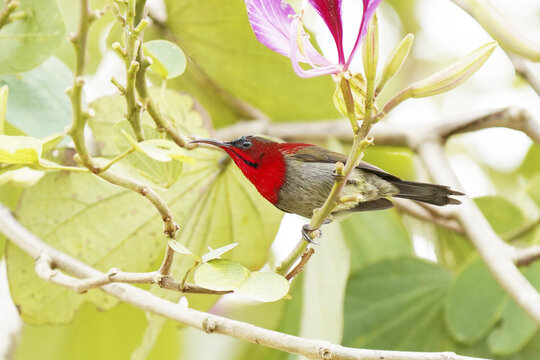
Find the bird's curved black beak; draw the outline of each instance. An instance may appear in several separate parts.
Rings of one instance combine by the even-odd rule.
[[[226,148],[230,147],[230,144],[226,142],[223,142],[218,140],[207,138],[199,138],[201,139],[197,139],[190,142],[190,144],[197,143],[203,143],[208,144],[221,148]]]

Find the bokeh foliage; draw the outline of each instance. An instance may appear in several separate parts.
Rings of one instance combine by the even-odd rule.
[[[537,325],[501,290],[465,237],[410,218],[394,210],[353,215],[342,223],[326,229],[319,248],[303,275],[294,282],[289,297],[270,304],[219,302],[213,310],[227,316],[295,335],[310,336],[357,347],[420,351],[455,351],[465,355],[512,360],[532,360],[540,358],[540,336]],[[148,26],[146,40],[166,39],[175,43],[185,54],[187,66],[184,75],[167,81],[167,91],[161,91],[161,80],[152,76],[153,94],[161,108],[183,134],[208,135],[209,131],[254,116],[249,107],[257,108],[273,121],[317,121],[339,116],[330,101],[334,84],[327,77],[305,80],[295,77],[288,60],[269,51],[256,41],[248,23],[243,1],[207,1],[165,0],[169,20]],[[15,359],[122,359],[194,359],[198,358],[245,359],[289,359],[293,356],[231,339],[216,340],[121,304],[95,289],[81,296],[38,279],[33,270],[34,260],[0,237],[0,257],[5,256],[13,299],[26,323]],[[23,224],[49,244],[101,270],[116,267],[126,271],[150,271],[159,266],[166,242],[157,213],[141,196],[102,181],[92,175],[51,171],[35,184],[11,182],[0,185],[0,201],[12,209]],[[177,240],[198,255],[236,241],[240,244],[225,256],[255,271],[273,257],[270,248],[282,215],[268,204],[221,153],[200,148],[192,152],[196,164],[159,163],[137,152],[115,165],[115,169],[157,188],[172,209],[174,218],[181,226]],[[78,21],[78,1],[21,0],[21,8],[34,15],[0,29],[0,84],[9,86],[4,132],[8,135],[26,135],[41,138],[64,131],[71,121],[71,107],[64,90],[72,82],[73,52],[64,30],[75,31]],[[512,243],[540,244],[539,226],[516,238],[510,236],[535,219],[532,215],[540,211],[540,147],[533,144],[520,167],[509,174],[490,172],[494,184],[504,177],[523,197],[508,197],[503,190],[475,200],[497,232]],[[128,130],[124,119],[125,103],[121,96],[102,96],[89,105],[96,113],[89,123],[98,157],[109,160],[126,148],[121,129]],[[409,180],[415,177],[414,154],[408,149],[377,146],[367,150],[365,160]],[[89,36],[89,73],[95,73],[112,41],[123,41],[111,15],[107,13],[92,26]],[[72,166],[72,152],[66,140],[44,150],[43,157]],[[424,237],[434,248],[435,262],[417,258],[413,247],[415,237]],[[407,29],[417,29],[410,5],[392,0]],[[188,296],[190,306],[207,311],[217,300],[217,296]],[[540,265],[534,264],[522,269],[526,277],[540,290]],[[178,257],[173,273],[181,277],[192,264],[188,257]],[[163,139],[145,113],[144,130],[150,138]],[[176,301],[181,296],[150,287],[152,292]],[[18,33],[30,36],[23,49],[14,39]],[[92,1],[92,8],[103,7],[105,1]],[[217,348],[206,346],[208,340],[220,342]],[[205,347],[204,351],[188,351],[188,347]],[[0,167],[0,176],[12,169]]]

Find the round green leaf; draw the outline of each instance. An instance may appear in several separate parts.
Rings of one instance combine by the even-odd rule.
[[[468,344],[472,344],[483,338],[497,321],[499,320],[504,306],[506,297],[505,294],[488,270],[480,258],[476,255],[471,261],[466,264],[457,277],[452,285],[445,309],[445,314],[447,322],[448,328],[455,339],[462,343]]]
[[[208,289],[219,291],[235,290],[244,284],[250,275],[250,271],[242,265],[236,262],[226,259],[214,259],[202,265],[196,269],[194,278],[196,284]]]
[[[169,79],[174,78],[180,75],[185,71],[186,65],[186,59],[182,50],[175,44],[165,40],[152,40],[154,41],[145,42],[143,47],[145,55],[150,57],[153,62],[150,69],[159,75],[163,79]]]
[[[0,76],[0,86],[6,84],[9,88],[9,95],[6,115],[6,119],[9,123],[28,135],[41,138],[51,134],[64,132],[65,128],[71,123],[72,108],[69,99],[64,91],[72,84],[72,74],[70,69],[58,59],[53,57],[34,69],[22,74]]]
[[[489,348],[493,354],[500,355],[508,355],[519,351],[526,346],[533,337],[538,327],[534,321],[511,299],[508,300],[503,310],[500,323],[490,335],[488,339]],[[540,289],[540,264],[536,261],[524,271],[524,275],[536,289]]]
[[[26,17],[6,25],[0,29],[0,70],[0,74],[22,72],[32,69],[44,61],[53,54],[63,41],[65,36],[65,24],[57,0],[20,0],[20,5],[17,9],[17,12],[24,12]]]
[[[499,196],[483,196],[485,197],[476,198],[475,201],[486,217],[490,224],[497,233],[501,235],[510,232],[519,228],[524,224],[525,220],[523,213],[519,208],[509,201]]]
[[[347,286],[345,302],[343,345],[363,348],[424,351],[440,350],[441,342],[446,341],[447,336],[442,319],[442,309],[451,280],[451,273],[432,263],[413,257],[384,260],[365,267],[350,276]]]
[[[294,72],[289,59],[270,50],[256,40],[248,20],[244,1],[207,0],[203,1],[181,0],[166,0],[167,12],[167,28],[186,55],[196,66],[189,66],[183,76],[174,80],[169,84],[196,97],[207,110],[218,127],[241,119],[252,118],[252,114],[245,111],[245,106],[238,106],[238,100],[261,111],[274,121],[290,121],[332,118],[338,114],[329,95],[336,86],[329,76],[322,76],[309,79],[300,78]]]
[[[276,301],[284,297],[289,292],[289,282],[282,276],[276,273],[270,272],[260,272],[256,271],[251,273],[248,279],[239,288],[235,289],[235,293],[242,295],[261,302],[271,302]]]

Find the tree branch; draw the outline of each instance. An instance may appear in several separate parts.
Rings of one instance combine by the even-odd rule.
[[[378,360],[382,359],[393,360],[481,360],[481,359],[457,355],[451,352],[431,353],[388,351],[349,348],[323,341],[298,337],[259,327],[246,323],[194,310],[180,304],[174,303],[158,297],[142,289],[124,284],[109,284],[102,287],[104,291],[123,301],[141,309],[207,332],[221,334],[265,346],[311,358],[322,359],[351,359]],[[81,281],[57,272],[48,265],[53,264],[58,268],[81,278],[95,278],[106,276],[97,270],[47,245],[21,225],[12,215],[6,207],[0,205],[0,231],[6,235],[8,239],[25,252],[37,260],[36,266],[39,276],[47,280],[68,288],[78,285],[74,281]]]
[[[467,236],[475,246],[491,273],[505,291],[536,323],[540,325],[540,293],[528,282],[515,265],[514,260],[507,252],[507,246],[492,228],[473,200],[467,197],[463,197],[461,206],[451,208],[454,216],[461,224]],[[418,145],[418,153],[424,162],[435,182],[447,184],[457,189],[462,188],[452,170],[443,149],[442,143],[428,140]]]

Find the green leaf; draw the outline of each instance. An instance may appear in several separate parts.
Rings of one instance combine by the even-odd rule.
[[[381,260],[387,258],[413,254],[412,244],[408,234],[403,225],[397,211],[393,210],[388,211],[370,212],[365,212],[352,215],[340,223],[345,239],[350,250],[351,262],[351,273],[367,265]]]
[[[180,254],[189,255],[194,258],[195,262],[202,263],[203,259],[199,256],[195,254],[194,254],[188,249],[184,246],[178,242],[174,240],[169,240],[168,243],[169,247],[170,247],[176,252]]]
[[[519,351],[526,346],[533,337],[539,326],[511,299],[508,299],[502,313],[500,324],[496,327],[490,335],[488,341],[491,352],[496,355],[507,355],[515,353]],[[540,264],[535,262],[524,271],[524,275],[536,289],[540,289]]]
[[[521,210],[509,201],[499,196],[483,196],[485,197],[476,198],[475,201],[486,217],[493,229],[499,234],[504,234],[520,228],[525,223],[525,219]]]
[[[202,261],[203,262],[207,262],[211,260],[216,259],[230,250],[234,248],[239,244],[237,243],[232,243],[219,248],[214,250],[212,250],[201,257]]]
[[[171,30],[175,41],[192,61],[183,76],[169,84],[189,93],[199,100],[209,112],[215,124],[221,126],[250,116],[236,101],[242,100],[257,108],[273,120],[280,121],[323,119],[335,117],[337,113],[332,104],[331,97],[334,85],[330,77],[319,77],[308,79],[300,79],[293,71],[289,59],[273,52],[257,41],[249,24],[245,5],[243,1],[225,2],[218,0],[197,1],[183,0],[167,0],[167,29]]]
[[[34,185],[41,179],[45,172],[35,170],[25,167],[14,170],[6,171],[0,174],[0,186],[6,184],[11,184],[22,187],[29,187]]]
[[[538,164],[540,164],[540,146],[535,143],[533,143],[530,148],[521,165],[518,170],[518,172],[528,178],[531,178],[540,173],[540,168],[539,170]]]
[[[83,306],[80,312],[75,317],[72,323],[65,325],[54,325],[38,326],[27,324],[23,327],[21,339],[14,356],[15,360],[65,360],[76,359],[80,360],[103,359],[129,359],[130,354],[140,341],[146,325],[145,312],[126,304],[122,304],[107,312],[100,311],[89,306]]]
[[[540,206],[540,170],[539,173],[532,178],[527,187],[528,192],[535,202]]]
[[[6,85],[0,87],[0,135],[4,135],[4,128],[5,118],[6,112],[9,89],[10,88]]]
[[[0,70],[0,74],[21,72],[29,70],[40,64],[52,55],[64,40],[66,30],[63,18],[57,0],[21,0],[17,12],[24,12],[26,17],[6,25],[0,29]]]
[[[181,75],[185,71],[186,65],[186,59],[184,54],[180,48],[175,44],[165,40],[152,40],[144,43],[143,47],[145,55],[150,57],[153,62],[150,69],[159,75],[163,79],[171,79]]]
[[[304,288],[303,295],[304,301],[302,315],[300,336],[304,337],[321,339],[335,343],[341,343],[343,328],[343,304],[350,265],[350,254],[344,239],[341,228],[337,223],[325,227],[316,253],[311,258],[304,271]]]
[[[68,67],[59,60],[53,57],[31,71],[21,74],[0,76],[0,86],[5,84],[9,86],[10,91],[6,116],[7,121],[27,135],[41,138],[51,134],[63,132],[71,122],[71,104],[64,91],[72,84],[72,74]]]
[[[408,257],[396,259],[389,259],[367,266],[352,274],[349,278],[345,299],[344,330],[343,345],[362,348],[381,349],[427,351],[441,350],[441,343],[448,341],[441,317],[443,305],[451,280],[451,273],[431,263],[415,258]]]
[[[14,136],[0,135],[0,163],[19,164],[35,164],[39,163],[42,151],[42,145],[40,140],[35,138],[23,136]]]
[[[464,344],[473,344],[483,338],[500,318],[505,302],[506,297],[504,292],[492,276],[482,261],[478,256],[474,256],[463,268],[453,282],[445,308],[445,314],[448,328],[455,339]]]
[[[250,271],[242,265],[236,262],[226,259],[215,259],[201,265],[201,266],[196,269],[194,277],[196,284],[208,289],[220,291],[235,290],[244,284],[250,276]]]
[[[239,287],[234,290],[235,293],[251,298],[251,299],[263,302],[271,302],[276,301],[284,297],[289,292],[289,282],[282,276],[273,272],[264,272],[256,271],[251,273],[246,281]]]

